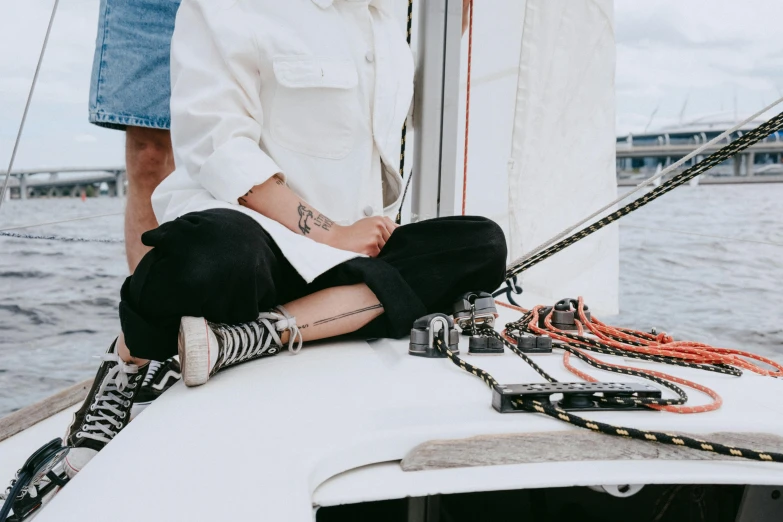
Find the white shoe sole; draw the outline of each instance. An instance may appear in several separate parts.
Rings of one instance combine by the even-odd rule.
[[[215,337],[204,318],[188,317],[181,318],[178,340],[178,350],[183,381],[189,387],[201,385],[208,381],[210,370],[210,359],[213,351],[218,349]]]

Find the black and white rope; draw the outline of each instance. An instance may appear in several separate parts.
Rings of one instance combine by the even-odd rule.
[[[578,222],[570,226],[531,250],[521,257],[513,261],[514,265],[520,264],[579,228],[626,199],[637,193],[682,166],[688,161],[695,158],[710,147],[719,144],[725,139],[730,139],[731,135],[757,119],[783,102],[783,96],[742,121],[738,122],[709,141],[701,145],[691,152],[656,174],[640,183],[632,190],[621,195],[614,200],[606,204]]]
[[[521,410],[543,414],[578,427],[614,436],[686,447],[697,450],[723,455],[743,458],[760,461],[783,462],[783,453],[762,451],[745,448],[740,448],[671,433],[658,432],[618,426],[586,419],[569,413],[561,408],[532,399],[514,401],[514,406]],[[465,371],[479,377],[489,388],[493,389],[499,384],[493,376],[484,370],[468,363],[461,359],[449,349],[440,339],[436,338],[433,345],[457,366]]]
[[[660,406],[681,405],[687,403],[688,397],[684,390],[675,384],[659,377],[640,371],[623,369],[600,363],[585,356],[580,350],[575,347],[563,343],[556,346],[567,351],[595,368],[610,372],[639,377],[655,382],[671,390],[678,395],[679,399],[636,398],[638,397],[620,398],[613,397],[599,398],[599,403],[625,405],[630,402],[636,405],[653,405]],[[479,334],[496,338],[503,342],[505,346],[531,366],[534,370],[552,384],[559,381],[542,369],[514,344],[492,328],[484,328],[479,330]]]
[[[551,246],[531,256],[515,262],[508,266],[506,272],[507,279],[519,274],[546,259],[643,206],[714,167],[773,133],[783,128],[783,112],[774,117],[725,146],[695,165],[676,175],[644,195],[583,229],[563,239]]]
[[[406,147],[407,123],[407,117],[402,127],[401,138],[400,163],[399,170],[400,177],[404,178],[405,151]],[[408,0],[406,31],[406,40],[409,48],[411,44],[412,32],[413,6],[413,0]],[[397,214],[395,218],[396,224],[401,224],[402,211],[408,191],[413,173],[411,173],[405,185]]]
[[[730,366],[715,364],[692,363],[684,359],[631,351],[621,350],[592,338],[568,332],[561,331],[557,334],[578,343],[579,348],[602,354],[642,360],[646,361],[679,366],[735,376],[740,376],[744,373],[740,369]],[[520,333],[535,333],[528,328],[533,314],[528,313],[519,320],[506,325],[507,331],[514,336]],[[628,340],[620,340],[631,345]]]

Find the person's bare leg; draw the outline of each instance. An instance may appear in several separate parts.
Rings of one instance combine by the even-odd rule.
[[[263,315],[266,327],[246,329],[246,325],[209,324],[208,318],[196,317],[183,317],[180,325],[178,347],[183,380],[187,386],[198,386],[206,383],[216,372],[239,363],[267,355],[273,355],[290,342],[296,347],[301,339],[291,337],[293,328],[279,315]],[[363,283],[324,289],[283,305],[287,313],[295,318],[302,342],[328,338],[354,332],[382,314],[384,310],[376,295]],[[262,333],[268,327],[280,328],[279,333],[281,343],[272,350],[268,334]],[[236,336],[241,329],[244,333]]]
[[[285,309],[295,318],[304,340],[309,341],[333,337],[353,332],[364,326],[384,312],[383,307],[375,295],[364,283],[352,285],[335,287],[322,290],[293,301],[284,305]],[[288,339],[288,331],[281,338],[285,343]]]
[[[130,273],[134,271],[141,259],[150,249],[141,243],[141,234],[158,226],[150,201],[152,193],[159,183],[174,170],[174,165],[170,134],[167,130],[136,127],[126,127],[126,164],[128,184],[125,218],[125,235],[126,255]]]
[[[146,365],[149,361],[149,360],[137,358],[132,356],[124,340],[124,336],[121,332],[117,340],[117,347],[118,353],[120,357],[124,362],[134,364],[140,367]]]

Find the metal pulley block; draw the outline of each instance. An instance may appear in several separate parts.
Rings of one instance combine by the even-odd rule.
[[[70,448],[63,446],[61,438],[57,438],[44,445],[31,455],[17,473],[15,481],[6,492],[6,498],[0,509],[0,521],[4,522],[8,520],[20,521],[29,518],[49,499],[49,495],[57,488],[63,487],[70,480],[65,474],[60,465],[65,458]],[[8,519],[11,510],[14,514]]]
[[[465,332],[471,333],[475,327],[482,326],[493,327],[495,319],[498,315],[497,309],[494,299],[491,294],[484,292],[469,292],[464,294],[455,302],[453,310],[453,317],[458,326]]]
[[[454,322],[452,318],[444,314],[438,313],[434,313],[420,318],[415,321],[411,332],[409,348],[409,355],[431,358],[444,358],[447,356],[441,353],[434,345],[435,340],[439,339],[455,354],[459,354],[459,333],[454,327]]]
[[[577,330],[575,320],[579,320],[578,313],[578,300],[573,298],[565,298],[556,303],[552,310],[552,325],[557,328],[564,330]],[[585,303],[584,308],[584,312],[587,319],[591,319],[589,308]]]

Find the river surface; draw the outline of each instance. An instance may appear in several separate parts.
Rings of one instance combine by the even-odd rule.
[[[783,360],[783,246],[701,237],[670,232],[675,230],[783,244],[783,184],[682,187],[621,220],[620,316],[609,322],[631,327],[664,330],[675,336],[752,351]],[[100,355],[118,332],[118,292],[127,272],[122,244],[73,243],[0,237],[0,417],[93,375]],[[0,228],[72,217],[122,211],[123,199],[98,198],[85,201],[74,199],[7,201],[0,210]],[[122,239],[122,216],[114,216],[19,231],[37,234]]]

